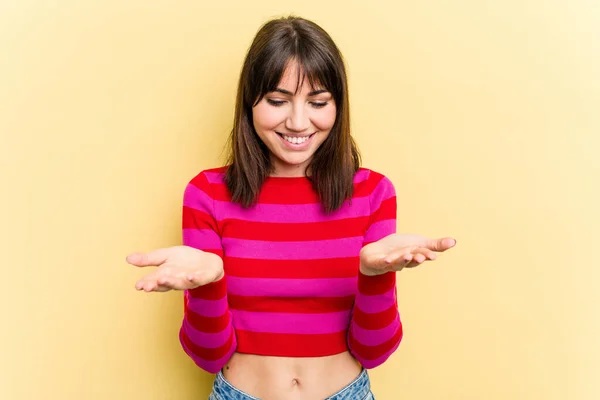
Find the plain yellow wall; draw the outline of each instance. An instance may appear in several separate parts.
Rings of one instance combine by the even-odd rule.
[[[592,0],[548,1],[453,1],[345,2],[217,1],[65,0],[60,2],[17,0],[0,2],[0,60],[1,272],[0,299],[2,307],[0,398],[8,400],[53,399],[206,399],[212,377],[196,368],[179,347],[177,334],[182,313],[181,293],[147,294],[134,291],[135,280],[143,273],[124,263],[126,253],[180,243],[180,210],[184,184],[199,170],[222,163],[221,151],[230,128],[238,74],[244,54],[259,25],[271,17],[295,13],[315,20],[328,30],[344,53],[349,66],[353,128],[367,166],[387,174],[397,186],[400,232],[456,236],[459,246],[432,264],[399,274],[400,307],[406,330],[403,345],[387,364],[371,372],[377,400],[598,399],[600,395],[598,232],[600,196],[600,7]]]

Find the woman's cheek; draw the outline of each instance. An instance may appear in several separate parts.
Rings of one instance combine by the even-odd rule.
[[[330,111],[318,116],[319,117],[315,119],[315,125],[321,130],[328,130],[332,128],[334,124],[335,120],[335,108],[332,113],[331,111]]]
[[[284,113],[278,109],[274,109],[264,113],[261,120],[264,129],[269,130],[275,130],[279,125],[285,121]]]

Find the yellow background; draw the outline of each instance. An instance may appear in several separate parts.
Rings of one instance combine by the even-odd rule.
[[[223,146],[232,122],[235,90],[242,59],[258,27],[270,17],[295,13],[317,21],[333,36],[347,59],[350,79],[353,129],[364,156],[364,165],[389,175],[398,189],[399,231],[437,236],[454,235],[459,246],[434,263],[399,274],[400,307],[406,331],[403,345],[387,364],[371,372],[377,400],[414,399],[567,399],[588,400],[600,398],[600,371],[598,270],[600,182],[600,7],[592,0],[549,1],[511,0],[325,2],[127,0],[4,1],[0,2],[0,47],[1,295],[2,315],[0,371],[0,398],[10,400],[49,399],[206,399],[212,377],[195,367],[180,348],[177,337],[182,310],[181,293],[147,294],[134,291],[134,282],[144,273],[124,263],[126,253],[180,243],[180,209],[184,185],[199,170],[221,164]]]

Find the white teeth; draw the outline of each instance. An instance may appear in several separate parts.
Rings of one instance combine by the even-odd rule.
[[[300,138],[296,137],[291,137],[283,135],[282,135],[285,140],[293,144],[301,144],[307,141],[309,137],[308,136]]]

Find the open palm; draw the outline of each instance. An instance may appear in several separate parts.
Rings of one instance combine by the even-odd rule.
[[[410,268],[415,267],[428,260],[436,260],[436,252],[443,252],[455,246],[456,242],[453,238],[447,237],[439,239],[430,239],[419,235],[399,234],[393,234],[369,244],[363,247],[360,253],[360,266],[362,274],[371,275],[377,275],[392,271],[399,271],[405,268]]]
[[[221,279],[224,273],[222,259],[217,255],[186,246],[174,246],[156,250],[146,253],[136,253],[128,255],[126,260],[129,264],[140,267],[156,266],[155,270],[142,278],[136,283],[136,289],[148,292],[154,291],[161,292],[172,290],[181,290],[192,289]]]

